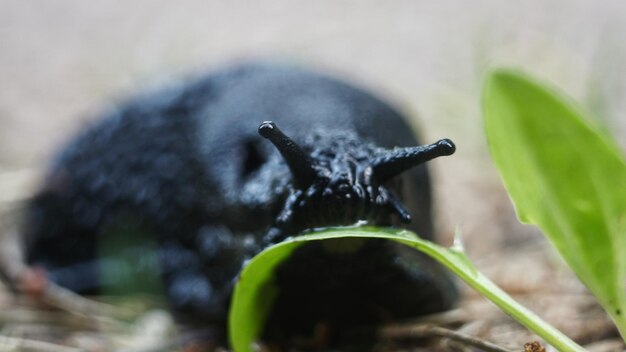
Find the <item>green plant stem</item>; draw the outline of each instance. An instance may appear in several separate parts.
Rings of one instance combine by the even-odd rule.
[[[399,240],[397,236],[391,236],[387,238],[403,243],[419,250],[436,260],[453,272],[470,286],[524,326],[533,331],[551,345],[561,351],[585,351],[585,349],[531,311],[517,302],[485,276],[476,269],[462,250],[452,248],[448,249],[426,240],[416,237],[405,240]],[[402,237],[407,236],[406,230],[404,234],[398,233]],[[352,230],[355,234],[360,231]],[[367,232],[362,232],[365,237]]]
[[[605,308],[611,317],[617,328],[619,333],[622,338],[622,340],[626,341],[626,317],[624,316],[625,312],[619,312],[622,314],[616,314],[616,313]]]

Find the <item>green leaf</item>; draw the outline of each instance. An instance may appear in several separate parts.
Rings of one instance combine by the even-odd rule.
[[[519,72],[500,70],[490,74],[484,92],[484,110],[485,128],[492,157],[500,173],[521,221],[539,226],[545,233],[567,263],[598,299],[617,324],[622,336],[626,338],[626,294],[624,283],[626,276],[626,239],[625,235],[626,193],[626,162],[616,143],[604,133],[571,102],[543,84],[534,81]]]
[[[517,303],[488,279],[478,272],[461,248],[454,247],[449,249],[420,238],[408,231],[404,230],[369,228],[351,228],[331,229],[294,238],[265,249],[248,263],[241,273],[233,295],[229,316],[229,335],[231,346],[235,352],[249,352],[253,350],[253,345],[260,335],[278,289],[274,284],[272,274],[275,268],[282,262],[298,247],[309,241],[317,241],[341,238],[380,238],[395,241],[416,249],[430,256],[444,265],[475,289],[521,323],[534,331],[555,347],[562,351],[583,351],[582,348],[531,312]]]

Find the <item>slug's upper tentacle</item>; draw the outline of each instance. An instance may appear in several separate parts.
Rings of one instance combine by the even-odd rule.
[[[435,143],[427,145],[421,146],[394,149],[387,154],[376,158],[370,162],[371,172],[371,179],[381,184],[405,171],[418,165],[438,157],[450,155],[455,152],[455,145],[450,139],[442,139]]]
[[[273,143],[279,151],[285,160],[294,178],[294,183],[297,188],[302,189],[308,188],[314,181],[316,177],[316,173],[311,158],[291,139],[287,136],[271,121],[264,121],[259,127],[259,134]]]

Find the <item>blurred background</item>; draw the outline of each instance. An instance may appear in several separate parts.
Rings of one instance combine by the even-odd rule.
[[[446,137],[458,144],[455,156],[431,162],[436,195],[437,221],[443,242],[449,243],[456,228],[462,232],[470,257],[504,286],[539,288],[568,274],[534,228],[519,225],[498,176],[489,158],[482,129],[481,110],[481,86],[487,71],[499,66],[516,67],[553,82],[599,119],[624,147],[626,143],[626,62],[626,3],[620,0],[531,0],[516,2],[492,0],[392,1],[281,0],[263,1],[142,0],[128,1],[38,0],[20,1],[0,0],[0,174],[13,175],[21,170],[41,170],[58,147],[108,105],[173,79],[189,79],[235,60],[261,58],[295,63],[347,79],[382,95],[410,116],[424,143]],[[514,273],[523,273],[530,284]],[[547,264],[552,271],[543,272]]]
[[[481,85],[487,71],[500,66],[518,67],[554,82],[600,119],[624,145],[626,138],[626,48],[622,41],[626,30],[626,4],[622,1],[526,1],[514,4],[495,0],[459,1],[332,1],[187,1],[178,2],[151,0],[86,2],[82,1],[2,1],[0,20],[0,169],[41,168],[60,145],[108,105],[173,79],[189,79],[235,60],[261,58],[287,61],[345,77],[386,97],[411,117],[424,142],[449,137],[459,145],[455,157],[433,162],[440,229],[448,235],[457,225],[468,239],[477,237],[483,240],[468,244],[476,255],[488,254],[492,241],[514,241],[518,231],[508,223],[511,210],[487,154],[480,113]]]

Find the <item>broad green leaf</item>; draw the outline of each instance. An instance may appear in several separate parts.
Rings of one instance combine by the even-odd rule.
[[[260,335],[278,289],[273,282],[273,271],[282,262],[298,247],[310,241],[318,241],[342,238],[378,238],[392,240],[416,249],[428,255],[443,264],[472,287],[522,324],[534,331],[552,345],[562,351],[583,351],[582,348],[531,312],[520,305],[479,272],[460,248],[446,248],[420,238],[410,232],[404,230],[369,228],[351,228],[331,229],[294,238],[268,248],[257,255],[247,264],[241,273],[234,292],[229,314],[229,335],[231,346],[235,352],[249,352],[253,350],[253,345]]]
[[[490,74],[484,92],[484,112],[485,128],[491,154],[514,204],[519,218],[522,222],[539,225],[567,263],[595,295],[617,324],[623,337],[626,337],[626,293],[624,284],[626,277],[626,235],[625,231],[626,197],[626,162],[616,143],[596,126],[571,102],[544,85],[514,71],[501,70]]]

